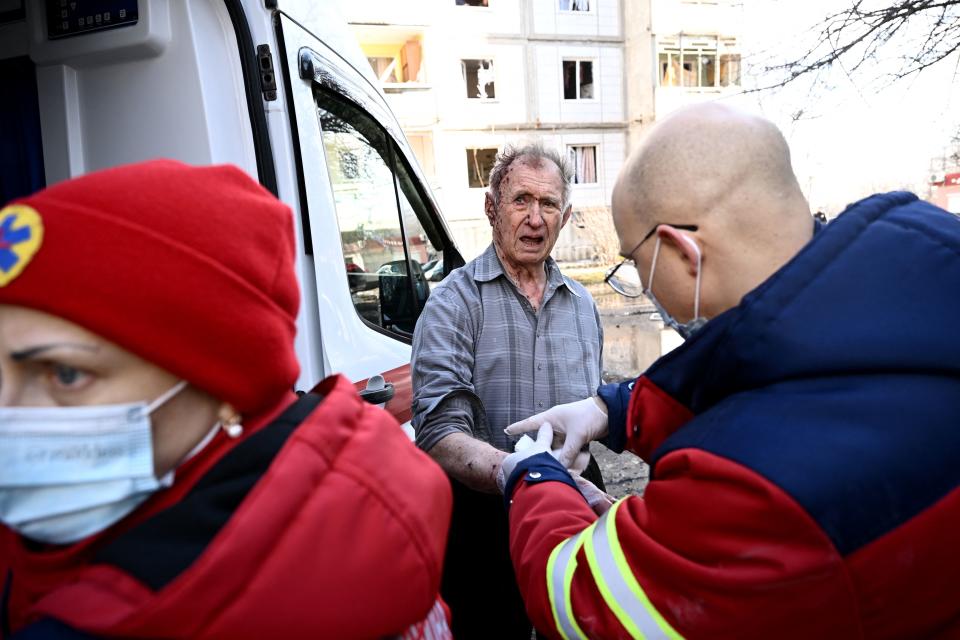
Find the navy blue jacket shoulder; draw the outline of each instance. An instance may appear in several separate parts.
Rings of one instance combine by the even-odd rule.
[[[792,260],[742,300],[741,304],[711,320],[696,336],[652,365],[644,375],[691,411],[694,416],[657,448],[651,461],[655,478],[657,459],[682,447],[703,449],[754,470],[787,492],[817,521],[842,554],[849,554],[887,533],[949,493],[960,484],[960,343],[957,324],[960,308],[960,219],[905,192],[872,196],[853,205],[821,231]],[[611,444],[623,449],[629,384],[602,386],[599,392],[610,408]]]

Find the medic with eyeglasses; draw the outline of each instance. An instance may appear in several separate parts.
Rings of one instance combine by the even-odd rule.
[[[646,295],[686,341],[631,381],[600,386],[595,397],[556,407],[506,428],[509,434],[538,431],[538,444],[506,458],[502,467],[510,516],[511,554],[528,613],[541,633],[557,638],[960,638],[960,346],[955,325],[960,312],[960,219],[906,192],[878,194],[851,205],[828,225],[814,219],[793,173],[786,141],[770,121],[713,102],[683,109],[658,122],[626,164],[613,191],[613,217],[625,261],[608,275],[608,282],[624,295]],[[598,518],[565,469],[590,440],[600,440],[615,451],[630,450],[649,463],[652,475],[643,495],[623,497]],[[563,447],[551,454],[553,433],[563,436]]]

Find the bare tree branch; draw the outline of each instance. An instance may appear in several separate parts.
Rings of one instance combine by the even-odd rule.
[[[850,5],[827,16],[807,33],[808,44],[801,55],[783,62],[761,65],[761,77],[772,79],[753,90],[758,91],[783,87],[805,75],[814,78],[835,66],[842,69],[852,80],[854,75],[863,76],[871,66],[880,63],[882,51],[888,60],[892,51],[895,67],[884,70],[869,80],[885,82],[900,80],[917,74],[960,51],[960,0],[873,0],[848,0]]]

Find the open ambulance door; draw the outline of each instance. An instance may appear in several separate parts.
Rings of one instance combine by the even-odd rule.
[[[318,303],[324,359],[331,371],[345,374],[371,402],[384,405],[411,434],[410,348],[414,327],[432,288],[423,267],[442,259],[447,272],[463,264],[407,142],[378,89],[366,75],[282,10],[275,18],[285,88],[300,185],[300,208],[306,253],[311,254],[318,286]]]

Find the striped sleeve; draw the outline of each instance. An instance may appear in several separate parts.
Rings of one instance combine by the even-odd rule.
[[[540,631],[555,638],[840,637],[857,636],[857,606],[846,576],[843,561],[823,531],[798,504],[772,484],[746,468],[701,450],[676,451],[662,458],[643,498],[627,496],[598,519],[570,487],[555,482],[518,484],[510,511],[511,552],[519,585],[532,620]]]

